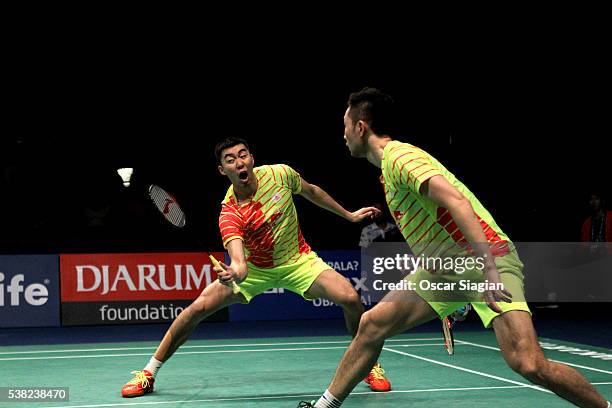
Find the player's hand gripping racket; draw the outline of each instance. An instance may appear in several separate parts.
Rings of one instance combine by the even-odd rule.
[[[223,268],[217,260],[216,258],[209,254],[209,257],[211,261],[215,267],[219,267]],[[232,281],[232,290],[234,294],[236,294],[240,292],[240,290],[236,282]]]
[[[167,192],[162,188],[156,185],[150,185],[148,189],[149,196],[157,208],[167,221],[179,228],[185,227],[186,223],[186,216],[174,196]],[[240,292],[238,285],[234,282],[232,282],[232,291],[236,294]],[[220,266],[219,262],[213,257],[210,254],[209,256],[214,266]]]
[[[449,355],[454,355],[454,340],[452,328],[452,323],[449,317],[442,318],[442,328],[444,336],[445,347]]]

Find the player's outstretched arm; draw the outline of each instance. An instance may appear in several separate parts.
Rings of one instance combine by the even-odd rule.
[[[437,175],[422,183],[420,193],[434,201],[438,205],[447,209],[458,227],[474,250],[476,256],[483,258],[485,261],[485,266],[483,271],[487,280],[491,283],[501,283],[497,268],[487,243],[487,239],[477,218],[473,208],[468,199],[441,175]],[[511,294],[505,291],[486,291],[484,294],[485,300],[490,308],[494,311],[499,313],[501,311],[496,303],[498,301],[511,301]]]
[[[380,213],[380,210],[375,207],[365,207],[353,212],[350,212],[343,207],[332,198],[329,194],[319,187],[313,184],[308,183],[302,177],[301,182],[301,195],[318,206],[342,217],[352,222],[358,222],[369,217],[371,218]]]
[[[244,251],[244,245],[242,239],[233,239],[227,243],[227,248],[231,261],[229,266],[220,261],[221,267],[215,267],[213,268],[217,274],[220,282],[225,285],[230,286],[232,282],[236,282],[238,284],[246,279],[248,272]]]

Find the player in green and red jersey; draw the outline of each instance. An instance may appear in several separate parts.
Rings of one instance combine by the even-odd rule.
[[[221,263],[221,267],[215,267],[219,280],[205,288],[199,297],[175,319],[150,361],[143,370],[133,372],[134,378],[122,387],[122,396],[127,397],[136,397],[152,392],[157,371],[187,339],[201,321],[218,310],[234,303],[248,303],[254,297],[271,288],[283,288],[293,291],[308,300],[319,298],[326,299],[342,307],[349,333],[354,336],[364,309],[359,296],[347,279],[331,268],[311,250],[301,233],[293,200],[293,194],[299,194],[315,204],[352,222],[357,222],[380,213],[375,207],[368,207],[352,212],[347,211],[321,188],[307,182],[292,168],[283,164],[254,167],[254,159],[245,140],[237,138],[230,138],[218,144],[215,150],[219,172],[230,180],[231,184],[222,203],[219,224],[224,247],[228,250],[231,261],[230,266]],[[388,391],[392,388],[379,364],[372,364],[365,379],[373,391]],[[240,292],[235,294],[231,288],[233,281],[239,285]]]
[[[459,275],[453,271],[420,269],[405,278],[413,283],[415,290],[395,290],[390,292],[373,308],[363,315],[356,335],[340,363],[331,384],[320,399],[314,403],[301,402],[299,407],[338,408],[378,357],[387,338],[436,318],[443,318],[470,301],[486,327],[493,327],[503,356],[510,367],[530,381],[552,391],[561,397],[581,407],[605,408],[610,406],[585,378],[568,366],[546,359],[538,343],[530,312],[524,297],[522,264],[512,243],[469,189],[430,154],[410,144],[393,141],[389,135],[389,116],[393,102],[389,96],[374,88],[365,88],[359,92],[351,94],[344,117],[344,137],[352,156],[364,158],[381,170],[387,203],[399,229],[416,256],[455,259],[473,255],[483,260],[483,268],[469,270],[459,277],[503,285],[489,287],[481,294],[449,292],[437,293],[423,290],[419,284],[425,280],[450,283],[458,279]]]

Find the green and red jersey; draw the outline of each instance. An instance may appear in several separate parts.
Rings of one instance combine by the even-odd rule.
[[[469,200],[480,223],[494,255],[502,255],[508,252],[509,238],[496,223],[491,215],[468,188],[432,156],[423,150],[410,144],[392,140],[385,146],[382,161],[382,175],[385,191],[386,201],[400,231],[416,255],[441,256],[457,253],[456,248],[466,248],[468,243],[447,210],[419,192],[421,185],[432,177],[441,175]]]
[[[311,253],[311,249],[302,236],[292,195],[301,193],[301,179],[299,174],[289,166],[280,164],[278,165],[267,165],[254,168],[254,173],[258,181],[258,188],[251,200],[239,205],[231,185],[222,203],[222,207],[219,219],[219,225],[224,247],[233,239],[243,239],[247,261],[260,268],[272,268],[276,266],[293,263],[303,254]]]

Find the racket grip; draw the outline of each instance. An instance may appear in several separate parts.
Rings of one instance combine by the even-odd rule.
[[[240,289],[236,282],[232,281],[232,290],[234,294],[238,294],[240,291]],[[209,254],[209,257],[213,265],[213,266],[218,267],[216,266],[221,267],[220,263],[218,262],[216,258]]]
[[[237,283],[236,285],[236,282],[232,282],[232,290],[234,294],[236,294],[240,293],[240,289]]]

